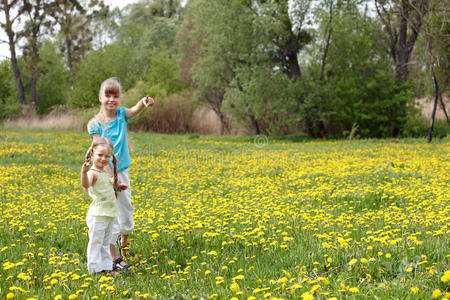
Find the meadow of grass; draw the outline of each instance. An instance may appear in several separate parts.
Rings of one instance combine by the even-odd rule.
[[[79,171],[90,140],[87,134],[2,131],[0,135],[0,297],[10,299],[102,299],[106,298],[209,299],[450,299],[450,227],[450,180],[449,139],[426,145],[424,140],[401,140],[397,144],[385,140],[290,142],[261,138],[206,137],[194,135],[173,136],[131,133],[132,155],[131,179],[136,228],[131,237],[131,255],[127,258],[134,268],[115,277],[87,273],[86,264],[87,231],[85,216],[91,199],[81,191]]]

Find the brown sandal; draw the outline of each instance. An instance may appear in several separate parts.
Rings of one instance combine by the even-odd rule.
[[[113,270],[116,271],[125,271],[129,269],[132,266],[124,262],[122,257],[119,257],[119,258],[113,261]],[[121,264],[122,262],[124,263],[123,265]]]
[[[121,235],[119,235],[116,241],[117,245],[119,249],[119,253],[120,257],[123,257],[129,254],[130,254],[129,251],[130,245],[127,241],[127,243],[122,243],[121,239]]]

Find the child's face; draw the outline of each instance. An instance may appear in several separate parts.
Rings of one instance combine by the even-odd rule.
[[[96,168],[100,169],[104,169],[109,163],[111,156],[111,151],[109,147],[105,145],[98,145],[93,151],[93,163]]]
[[[99,99],[105,109],[112,110],[114,110],[119,106],[120,102],[120,95],[114,94],[106,94],[103,92],[100,97]]]

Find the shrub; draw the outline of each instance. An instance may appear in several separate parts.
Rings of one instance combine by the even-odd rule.
[[[129,128],[139,130],[149,130],[161,133],[185,133],[191,131],[191,122],[192,116],[195,106],[192,100],[192,92],[188,90],[185,90],[165,97],[156,97],[154,105],[134,118],[130,123]],[[135,86],[124,94],[122,105],[126,107],[132,107],[139,99],[148,94],[147,85],[140,80]]]
[[[428,136],[430,125],[430,120],[426,119],[423,115],[415,115],[409,117],[403,129],[402,136],[405,137],[422,137],[424,138]],[[450,125],[444,120],[435,120],[433,131],[433,136],[441,138],[450,136]]]
[[[4,60],[0,62],[0,119],[4,119],[12,115],[19,113],[21,108],[17,98],[17,92],[15,86],[15,82],[11,68],[9,60]]]
[[[98,50],[90,52],[87,58],[78,66],[74,82],[74,88],[70,98],[70,103],[73,107],[82,108],[92,107],[98,105],[98,95],[100,86],[103,81],[110,77],[115,77],[119,78],[123,89],[127,90],[130,84],[127,80],[127,66],[126,64],[128,60],[126,49],[123,49],[120,44],[115,43]]]
[[[66,103],[67,94],[69,90],[69,83],[67,71],[65,69],[64,63],[54,44],[50,42],[46,42],[41,49],[40,54],[41,60],[39,66],[40,75],[37,82],[37,101],[36,106],[37,112],[41,115],[46,113],[55,105],[61,105]]]

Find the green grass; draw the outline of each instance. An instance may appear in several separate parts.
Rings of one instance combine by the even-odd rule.
[[[298,299],[311,293],[317,300],[332,297],[339,299],[430,299],[434,290],[449,292],[449,282],[441,279],[449,269],[450,167],[448,156],[450,144],[447,138],[428,145],[423,139],[405,139],[393,144],[385,140],[325,141],[255,140],[251,137],[210,137],[194,135],[162,135],[142,133],[131,133],[132,158],[131,179],[136,228],[131,236],[132,254],[126,260],[133,265],[132,271],[123,273],[111,280],[86,271],[87,230],[84,219],[91,199],[82,192],[79,182],[79,172],[90,141],[87,133],[2,131],[0,135],[0,208],[0,291],[1,297],[52,299],[60,295],[62,299],[128,298],[185,299],[275,298]],[[233,282],[239,284],[239,291],[230,289]]]

